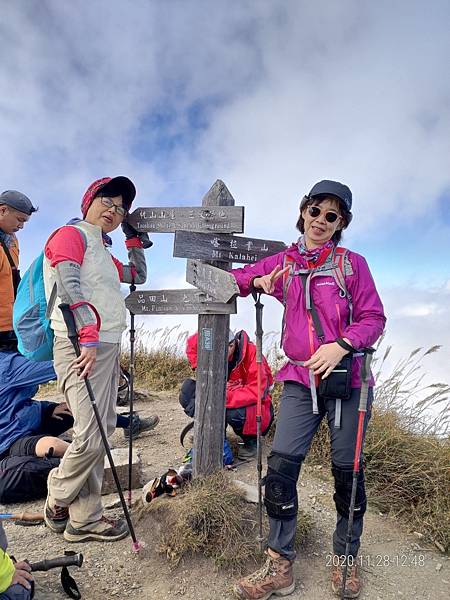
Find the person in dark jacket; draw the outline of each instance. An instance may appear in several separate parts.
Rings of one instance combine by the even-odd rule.
[[[226,392],[226,422],[243,441],[243,445],[239,450],[238,458],[244,459],[253,458],[256,454],[256,412],[258,395],[257,380],[256,346],[251,342],[247,333],[242,329],[235,334],[230,331],[228,350],[228,378]],[[273,420],[273,410],[270,392],[273,384],[273,376],[267,361],[263,356],[261,384],[263,393],[261,421],[262,436],[267,433]],[[193,418],[195,413],[195,399],[196,383],[194,379],[188,378],[182,384],[179,400],[187,415]],[[191,366],[195,370],[197,366],[197,355],[198,333],[187,338],[186,353]]]
[[[74,419],[65,402],[60,403],[34,399],[40,385],[56,379],[56,374],[52,361],[33,362],[22,356],[19,352],[7,351],[0,353],[0,503],[20,502],[44,497],[47,493],[47,477],[50,470],[57,466],[69,445],[68,441],[59,437],[73,427]],[[133,439],[139,436],[142,432],[151,430],[159,423],[159,417],[155,415],[144,418],[135,413],[133,417],[133,425],[130,429],[130,418],[128,414],[117,414],[116,426],[123,429],[125,438],[129,437],[131,428]]]

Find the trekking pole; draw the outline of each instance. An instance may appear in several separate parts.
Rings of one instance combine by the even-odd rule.
[[[128,508],[125,501],[121,486],[108,442],[98,409],[94,393],[90,382],[87,375],[84,380],[95,416],[100,433],[116,486],[132,540],[132,550],[137,553],[142,548],[142,544],[137,540]],[[68,330],[68,336],[74,348],[77,358],[81,353],[73,314],[69,304],[60,304],[59,307],[63,315],[64,320]]]
[[[83,563],[83,555],[80,553],[76,554],[69,554],[51,559],[46,559],[33,563],[29,563],[32,572],[41,571],[47,571],[55,568],[67,566],[74,566],[81,567]]]
[[[130,353],[129,374],[130,372],[129,381],[129,412],[130,422],[129,429],[130,433],[129,438],[128,478],[128,505],[130,509],[132,505],[132,480],[133,458],[132,454],[133,450],[133,439],[134,395],[134,382],[135,360],[135,314],[130,310]],[[133,279],[132,283],[130,285],[130,293],[133,293],[137,289]]]
[[[39,512],[34,512],[24,511],[19,513],[0,513],[0,520],[12,520],[17,523],[21,523],[21,522],[33,524],[38,524],[44,521],[44,514]]]
[[[134,396],[134,383],[135,361],[135,315],[130,309],[130,354],[129,377],[129,413],[130,423],[129,428],[130,432],[129,439],[128,477],[128,505],[130,509],[132,506],[132,482],[133,460],[132,451],[133,453],[133,440]],[[148,249],[153,245],[147,233],[139,233],[138,236],[143,249]],[[137,289],[133,278],[129,288],[131,294]]]
[[[359,407],[358,409],[359,415],[355,449],[353,471],[352,487],[345,549],[345,558],[342,582],[341,599],[345,600],[345,589],[348,570],[348,559],[352,535],[357,486],[362,453],[364,422],[367,410],[368,392],[369,388],[368,383],[371,375],[370,366],[375,349],[371,348],[365,348],[364,353],[363,362],[361,367],[362,381]]]
[[[256,351],[257,373],[257,409],[256,413],[257,433],[257,468],[258,490],[258,533],[257,540],[261,553],[263,550],[263,541],[264,539],[262,529],[262,456],[261,433],[262,394],[262,340],[263,336],[262,319],[263,305],[260,300],[262,294],[254,292],[253,296],[255,300],[256,318]]]
[[[33,563],[26,561],[29,564],[31,572],[42,571],[46,571],[57,568],[62,567],[60,578],[62,587],[67,595],[74,600],[81,600],[81,594],[75,581],[71,575],[69,574],[68,567],[74,566],[81,567],[83,563],[83,555],[80,553],[77,554],[72,551],[66,551],[64,556],[57,557],[52,559],[46,559]]]

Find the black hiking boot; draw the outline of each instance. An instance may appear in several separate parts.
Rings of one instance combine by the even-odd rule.
[[[244,440],[244,444],[239,446],[238,453],[238,459],[243,460],[249,460],[255,458],[257,453],[257,443],[256,439],[249,439],[245,441]]]
[[[137,438],[141,433],[145,431],[149,431],[155,428],[158,424],[160,419],[157,415],[151,416],[147,418],[141,418],[136,413],[133,415],[132,434],[132,439]],[[128,439],[130,435],[130,427],[128,427],[123,429],[125,439]]]

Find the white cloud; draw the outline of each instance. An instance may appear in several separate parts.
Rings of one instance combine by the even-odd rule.
[[[405,306],[394,308],[396,316],[401,317],[424,317],[441,313],[444,313],[444,309],[436,304],[435,303],[425,304],[414,303],[412,304],[408,304]]]

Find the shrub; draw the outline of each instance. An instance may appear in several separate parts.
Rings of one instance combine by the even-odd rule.
[[[166,555],[175,565],[183,558],[198,554],[212,558],[217,567],[223,567],[239,572],[246,567],[249,561],[255,562],[260,558],[256,541],[257,529],[257,506],[246,503],[241,492],[233,483],[226,473],[221,471],[207,478],[200,478],[189,484],[174,498],[162,497],[155,500],[149,505],[142,508],[139,515],[144,527],[154,543],[155,531],[158,538],[160,552]],[[301,544],[306,540],[311,527],[311,520],[300,510],[297,530],[296,543]],[[267,530],[266,516],[264,525]]]

